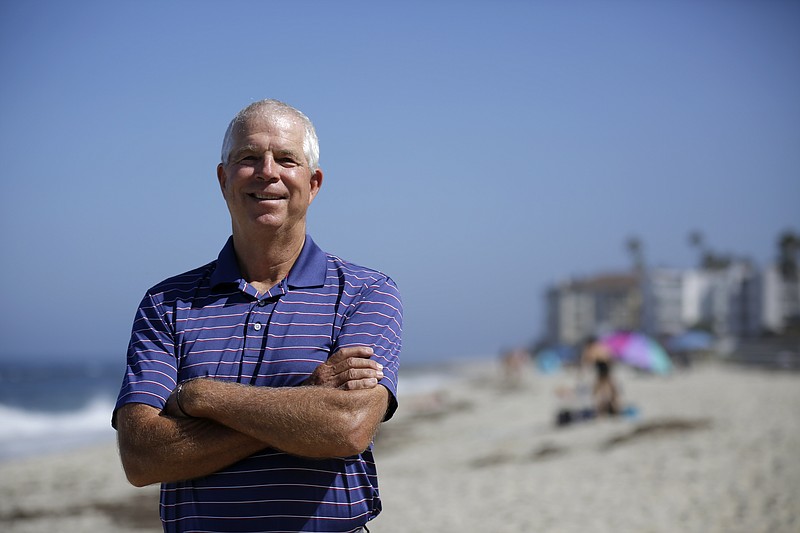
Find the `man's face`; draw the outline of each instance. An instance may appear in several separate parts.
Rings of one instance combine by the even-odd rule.
[[[314,172],[309,168],[303,148],[304,128],[298,121],[288,115],[268,118],[260,117],[250,120],[238,129],[233,136],[233,143],[227,164],[220,164],[217,170],[220,186],[231,215],[234,233],[253,235],[267,229],[273,233],[289,231],[297,235],[305,235],[305,215],[322,182],[322,172],[318,170]]]

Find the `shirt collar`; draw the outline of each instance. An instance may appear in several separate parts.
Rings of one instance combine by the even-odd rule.
[[[294,288],[323,286],[327,276],[327,256],[314,242],[309,235],[306,235],[303,248],[298,258],[292,267],[287,277],[287,282],[288,286]]]
[[[291,269],[287,277],[288,286],[294,288],[323,286],[327,275],[327,256],[314,242],[309,235],[306,235],[304,244],[300,254]],[[218,255],[216,267],[210,278],[211,287],[223,283],[239,284],[242,279],[241,273],[235,253],[232,236],[230,237]]]
[[[216,267],[210,278],[210,283],[212,287],[216,286],[223,283],[227,283],[238,284],[241,277],[239,266],[235,254],[232,235],[226,243],[220,252],[217,259]]]

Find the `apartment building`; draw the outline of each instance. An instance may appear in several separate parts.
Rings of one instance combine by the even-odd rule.
[[[720,338],[752,338],[768,331],[781,333],[794,317],[800,317],[800,284],[787,282],[774,266],[760,271],[749,261],[734,261],[721,269],[676,269],[656,268],[646,269],[638,274],[610,274],[571,280],[556,284],[546,290],[546,312],[545,341],[554,344],[575,344],[590,336],[618,329],[643,331],[655,337],[671,336],[695,327],[710,331]]]

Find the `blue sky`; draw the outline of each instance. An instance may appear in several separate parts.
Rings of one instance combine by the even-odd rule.
[[[431,2],[236,2],[4,2],[0,8],[0,153],[5,176],[0,180],[3,318],[0,330],[0,357],[123,358],[136,305],[147,288],[162,279],[214,259],[229,233],[229,219],[214,176],[222,137],[231,115],[252,101],[271,96],[295,105],[311,117],[318,129],[325,182],[309,217],[309,231],[325,250],[391,274],[402,290],[406,308],[404,357],[415,362],[464,355],[490,355],[505,347],[529,343],[542,331],[544,287],[561,279],[629,268],[624,242],[632,234],[642,239],[649,264],[687,268],[697,262],[686,235],[697,228],[716,251],[750,256],[762,265],[774,258],[778,233],[800,227],[800,5],[785,1]]]

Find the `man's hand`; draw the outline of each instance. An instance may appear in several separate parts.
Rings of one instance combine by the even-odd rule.
[[[178,390],[178,386],[172,392],[167,401],[161,413],[163,415],[169,416],[175,418],[192,418],[188,414],[183,412],[177,398]]]
[[[343,348],[334,353],[328,360],[318,366],[303,384],[348,390],[371,389],[377,386],[379,380],[383,378],[382,365],[370,359],[374,353],[371,347],[365,346],[353,346]]]

